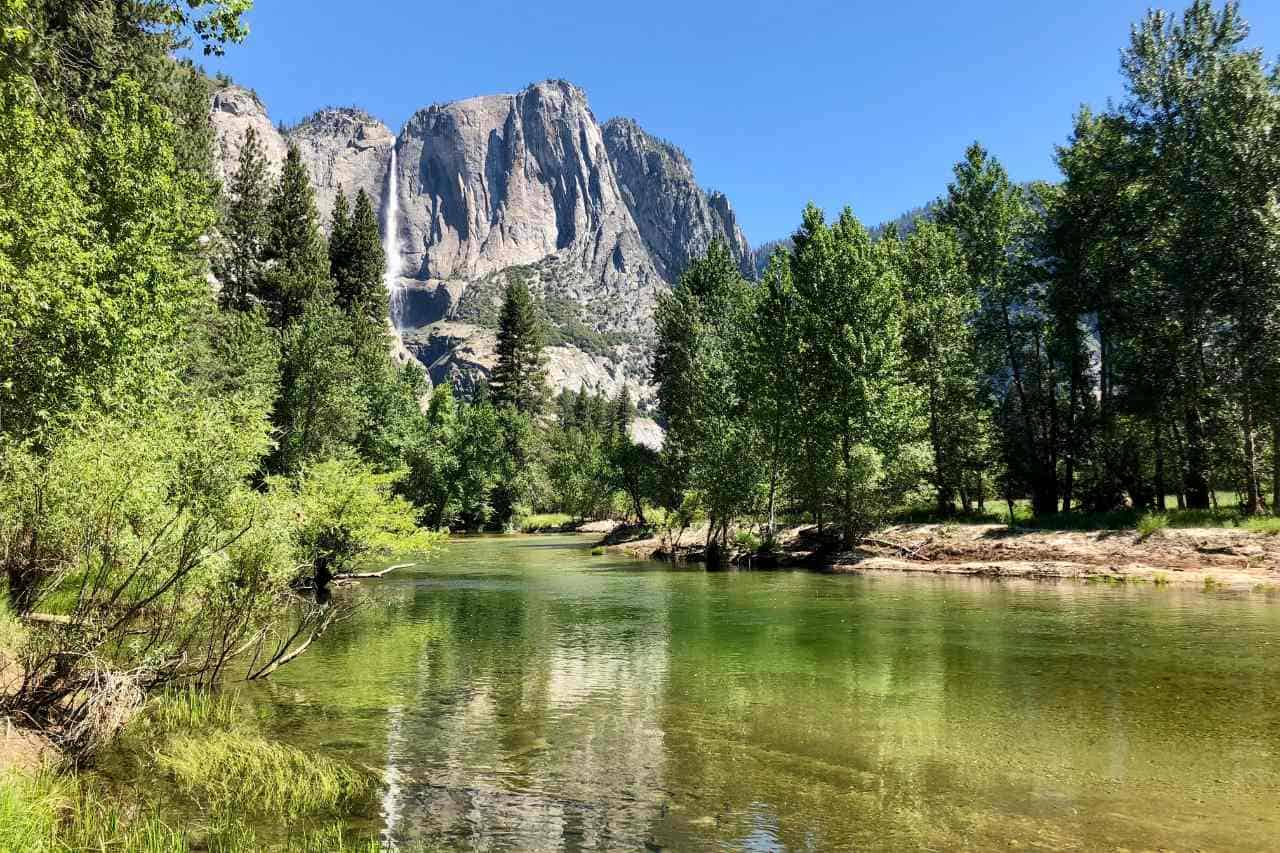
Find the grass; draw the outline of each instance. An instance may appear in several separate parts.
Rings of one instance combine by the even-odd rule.
[[[206,806],[232,807],[257,813],[289,817],[333,813],[358,803],[372,790],[373,780],[367,773],[325,757],[306,753],[292,746],[237,732],[215,732],[199,736],[176,736],[158,749],[155,756],[156,764],[172,777],[179,790]]]
[[[77,777],[45,772],[33,775],[15,772],[0,775],[0,853],[78,853],[92,851],[131,853],[186,853],[193,850],[206,850],[212,853],[238,853],[273,850],[282,853],[376,853],[385,849],[378,839],[351,833],[340,820],[314,828],[290,832],[286,838],[274,844],[262,838],[236,814],[220,809],[205,826],[188,821],[167,822],[146,806],[126,805],[123,799]]]
[[[895,524],[935,524],[939,523],[960,524],[998,524],[1007,522],[1008,518],[1007,512],[1002,508],[998,512],[989,505],[984,511],[973,510],[968,513],[957,511],[950,515],[941,515],[934,504],[927,505],[902,507],[892,512],[889,520]]]
[[[14,771],[0,778],[0,851],[7,853],[60,853],[64,851],[119,850],[134,853],[186,853],[191,847],[181,833],[167,825],[157,817],[126,806],[116,798],[103,795],[74,777],[58,775],[48,771],[33,775]]]
[[[1029,501],[1022,499],[1014,502],[1013,527],[1030,530],[1099,531],[1137,530],[1144,538],[1159,529],[1200,528],[1243,528],[1251,532],[1280,535],[1280,517],[1246,518],[1239,507],[1239,497],[1233,492],[1219,491],[1215,493],[1216,508],[1207,510],[1169,509],[1164,512],[1148,513],[1126,508],[1108,512],[1089,513],[1083,512],[1061,513],[1033,516]],[[900,508],[891,514],[890,521],[897,524],[1004,524],[1010,521],[1006,505],[989,502],[985,511],[976,511],[946,516],[939,514],[935,505],[929,504]],[[1160,528],[1152,527],[1160,524],[1159,518],[1166,519]],[[1144,522],[1149,531],[1142,530]]]
[[[521,520],[519,528],[522,532],[528,533],[551,530],[557,530],[571,523],[575,520],[573,516],[562,513],[539,513],[530,515]]]
[[[141,722],[161,733],[189,732],[215,729],[232,730],[240,724],[240,714],[234,694],[188,687],[170,689],[152,699]]]
[[[1280,517],[1274,516],[1270,517],[1257,517],[1248,519],[1244,526],[1249,532],[1270,535],[1280,535]]]
[[[607,549],[603,546],[596,546],[591,549],[591,556],[602,556],[607,553]]]
[[[6,590],[0,589],[0,653],[7,652],[15,652],[22,644],[25,639],[26,631],[22,623],[13,612],[9,604],[8,594]]]
[[[253,851],[367,853],[382,849],[378,840],[347,832],[342,817],[365,813],[377,780],[369,772],[260,737],[255,722],[244,714],[235,695],[181,688],[155,696],[113,749],[115,773],[60,774],[49,771],[0,775],[0,853],[70,853],[74,851],[132,851],[162,853]],[[255,831],[257,824],[268,828],[270,839]]]

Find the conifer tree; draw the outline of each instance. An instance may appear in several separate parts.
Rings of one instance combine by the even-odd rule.
[[[343,188],[340,184],[335,198],[328,241],[328,247],[330,263],[330,276],[338,283],[349,261],[350,247],[351,215],[350,206]]]
[[[384,322],[387,316],[387,295],[384,283],[386,259],[382,244],[378,217],[367,194],[361,188],[357,194],[352,215],[345,235],[345,244],[341,264],[334,269],[338,303],[352,314],[358,312],[380,323]]]
[[[629,440],[629,428],[636,415],[636,410],[631,398],[629,387],[624,382],[613,403],[610,421],[610,441],[619,443]]]
[[[331,295],[330,264],[326,242],[321,232],[311,183],[297,146],[291,145],[269,210],[270,232],[268,259],[273,262],[271,269],[266,273],[261,293],[274,326],[283,328],[302,315],[308,304],[314,299]]]
[[[214,260],[213,271],[221,284],[220,302],[224,308],[246,310],[257,300],[265,267],[264,260],[270,227],[269,206],[271,202],[266,159],[255,130],[251,127],[245,131],[240,150],[237,169],[231,178],[223,213],[223,247]]]
[[[500,314],[497,338],[497,362],[489,382],[495,407],[510,407],[523,414],[536,415],[541,411],[545,397],[545,375],[543,367],[543,333],[532,297],[523,281],[516,279],[508,282]]]

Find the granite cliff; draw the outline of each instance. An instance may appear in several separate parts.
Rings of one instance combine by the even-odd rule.
[[[280,163],[289,144],[297,144],[315,185],[318,208],[327,223],[339,185],[351,196],[362,187],[384,212],[391,165],[396,163],[399,209],[396,243],[402,297],[397,321],[406,345],[437,382],[449,381],[466,390],[493,367],[493,332],[503,287],[514,276],[524,280],[541,301],[549,332],[549,379],[555,387],[615,392],[625,382],[642,403],[652,397],[648,373],[656,299],[715,238],[725,241],[748,274],[752,269],[751,251],[726,198],[698,186],[690,161],[674,146],[651,136],[627,118],[598,124],[581,89],[563,81],[543,81],[514,94],[484,96],[428,107],[415,114],[397,135],[375,118],[356,108],[322,109],[293,128],[278,128],[252,91],[231,85],[215,94],[212,111],[224,175],[233,170],[245,130],[254,127],[272,164]]]

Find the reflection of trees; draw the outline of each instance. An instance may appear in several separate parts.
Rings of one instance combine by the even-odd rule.
[[[402,816],[395,835],[501,848],[636,847],[649,840],[677,849],[782,845],[796,849],[1006,848],[1011,838],[1052,847],[1249,847],[1228,821],[1173,825],[1169,813],[1247,815],[1254,834],[1264,832],[1276,770],[1266,762],[1280,750],[1280,710],[1266,692],[1280,671],[1276,658],[1244,653],[1280,635],[1280,611],[1254,602],[1183,602],[1176,593],[1060,585],[660,571],[621,573],[578,571],[556,550],[515,550],[506,541],[466,545],[425,580],[369,586],[384,606],[369,608],[265,689],[291,742],[343,749],[357,761],[400,768]],[[397,735],[386,708],[402,707]]]
[[[563,553],[514,553],[528,574],[442,595],[427,593],[431,618],[449,626],[449,634],[467,641],[438,648],[453,659],[449,665],[432,669],[405,720],[405,763],[417,768],[407,793],[399,836],[447,839],[466,845],[494,844],[517,848],[642,846],[649,825],[662,807],[663,748],[659,706],[666,667],[665,588],[604,573],[562,572]]]

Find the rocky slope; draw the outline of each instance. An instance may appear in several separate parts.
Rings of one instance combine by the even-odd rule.
[[[752,269],[751,251],[726,197],[699,188],[690,161],[674,146],[651,137],[630,120],[615,119],[602,126],[595,120],[583,91],[565,81],[543,81],[515,94],[478,97],[422,109],[395,136],[385,125],[358,109],[325,109],[281,133],[253,92],[235,86],[215,95],[212,112],[225,175],[234,169],[244,129],[254,126],[272,163],[281,162],[288,144],[298,144],[316,188],[318,206],[327,223],[338,185],[351,196],[362,187],[385,214],[391,164],[396,163],[401,299],[398,321],[408,347],[437,381],[450,381],[467,390],[492,367],[493,332],[503,287],[514,278],[522,279],[539,298],[550,330],[549,378],[556,387],[614,392],[625,382],[642,402],[651,397],[648,370],[656,299],[715,238],[727,242],[748,275]]]
[[[696,182],[691,163],[681,150],[672,144],[648,134],[630,119],[614,118],[603,126],[605,144],[625,200],[660,273],[667,281],[674,281],[692,259],[703,254],[715,239],[726,243],[740,261],[743,274],[753,275],[752,253],[726,197],[721,193],[704,191]]]

